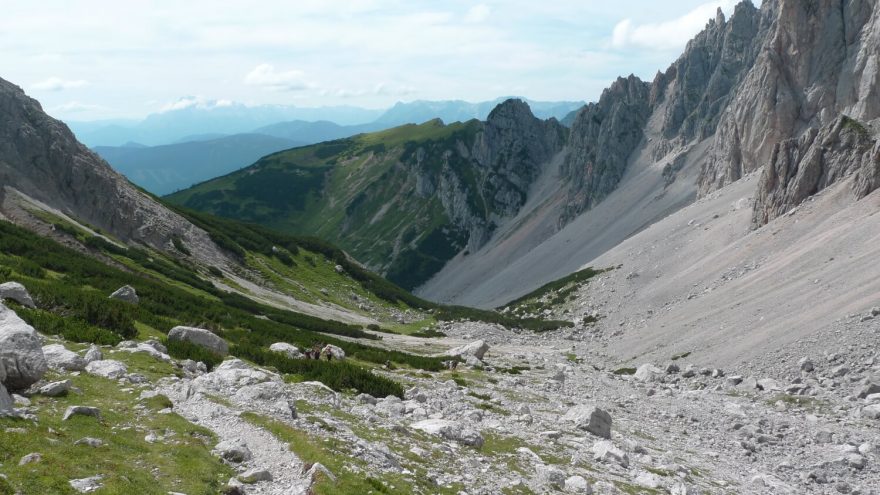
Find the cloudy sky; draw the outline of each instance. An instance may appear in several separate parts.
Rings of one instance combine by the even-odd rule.
[[[417,99],[460,99],[476,101],[512,94],[542,100],[594,100],[615,76],[634,73],[647,79],[674,61],[690,37],[700,30],[719,6],[729,15],[736,0],[615,0],[503,0],[495,1],[349,0],[179,1],[121,2],[117,0],[42,0],[31,2],[5,2],[0,23],[0,76],[17,84],[41,101],[50,114],[66,119],[133,118],[190,104],[279,104],[303,106],[350,105],[379,108]]]

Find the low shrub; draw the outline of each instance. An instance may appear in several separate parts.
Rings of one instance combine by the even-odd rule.
[[[62,317],[46,311],[21,307],[16,309],[16,313],[25,321],[39,332],[48,335],[58,335],[69,341],[84,343],[92,343],[100,345],[116,345],[124,339],[119,334],[91,325],[80,319]]]

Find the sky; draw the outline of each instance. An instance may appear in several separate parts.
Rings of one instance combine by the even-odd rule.
[[[615,77],[632,73],[649,80],[678,57],[689,39],[703,28],[719,6],[729,15],[736,0],[613,0],[506,0],[502,1],[342,0],[183,1],[53,0],[17,2],[5,1],[0,21],[0,76],[20,86],[56,118],[82,121],[113,118],[142,118],[149,114],[189,106],[282,104],[309,107],[345,105],[373,108],[389,107],[398,101],[457,99],[480,101],[512,95],[547,101],[594,101]]]

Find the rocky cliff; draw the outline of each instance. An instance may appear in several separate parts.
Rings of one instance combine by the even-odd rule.
[[[704,194],[740,178],[744,174],[769,164],[779,142],[809,134],[834,122],[841,113],[863,122],[880,117],[880,71],[877,66],[880,53],[880,6],[872,0],[818,0],[812,1],[780,0],[764,2],[761,9],[762,25],[760,51],[755,62],[742,82],[721,117],[710,155],[699,182],[700,192]]]
[[[876,189],[880,183],[880,141],[872,138],[868,128],[849,117],[842,116],[820,129],[811,128],[799,137],[785,140],[775,145],[759,182],[753,211],[753,226],[760,226],[783,214],[809,197],[843,178],[856,174],[853,189],[856,198],[860,199]]]
[[[175,252],[172,239],[177,239],[199,258],[220,265],[225,258],[206,233],[131,185],[126,179],[114,171],[101,159],[77,141],[66,125],[46,115],[37,101],[27,96],[19,87],[0,78],[0,160],[0,207],[10,218],[26,214],[24,210],[9,211],[18,193],[102,230],[127,243],[141,243],[161,250]]]

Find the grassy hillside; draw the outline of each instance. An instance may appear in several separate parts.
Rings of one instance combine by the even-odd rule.
[[[446,125],[437,120],[418,125],[408,125],[387,130],[285,151],[266,156],[248,168],[198,185],[167,197],[172,203],[222,216],[256,223],[286,232],[319,237],[343,248],[359,260],[401,286],[410,289],[422,283],[465,247],[470,234],[450,219],[436,191],[443,180],[466,192],[471,210],[485,221],[493,212],[493,203],[484,199],[472,163],[455,151],[461,146],[470,147],[482,125],[479,121]]]

